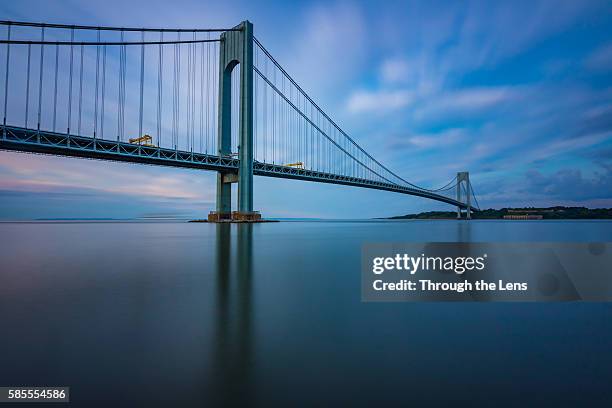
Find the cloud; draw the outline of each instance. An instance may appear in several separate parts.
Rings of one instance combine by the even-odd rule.
[[[587,68],[596,71],[608,71],[612,69],[612,43],[608,43],[592,52],[586,59],[584,63]]]
[[[408,60],[403,58],[392,58],[384,61],[381,65],[380,69],[381,81],[391,83],[398,82],[405,82],[410,73],[410,64]]]
[[[161,200],[213,201],[213,188],[210,177],[194,177],[194,171],[176,170],[129,164],[77,159],[70,159],[47,156],[28,155],[21,153],[2,153],[0,157],[0,168],[6,176],[0,179],[0,190],[11,191],[21,191],[35,193],[46,193],[68,191],[75,191],[80,193],[111,194]]]
[[[604,4],[595,2],[535,0],[531,2],[528,13],[516,3],[478,2],[471,3],[466,9],[457,34],[457,40],[449,50],[448,55],[457,65],[472,69],[484,67],[492,67],[509,58],[536,46],[543,40],[567,29],[578,22],[586,14],[600,8],[606,9]]]
[[[549,175],[544,175],[540,171],[533,169],[529,170],[525,175],[524,181],[526,185],[525,191],[531,193],[542,194],[553,198],[564,199],[583,200],[606,199],[612,198],[612,168],[608,167],[604,167],[601,171],[597,171],[590,177],[585,177],[581,169],[561,169]]]
[[[443,101],[442,105],[445,106],[458,109],[476,109],[485,108],[508,100],[514,95],[508,87],[495,87],[493,88],[476,88],[461,90],[450,95]]]
[[[589,134],[581,136],[558,140],[550,143],[548,143],[541,147],[525,153],[524,157],[532,161],[546,159],[563,154],[590,147],[609,140],[612,133],[609,130],[604,132]]]
[[[288,54],[284,57],[279,58],[280,65],[285,65],[291,75],[295,77],[305,90],[317,99],[332,88],[337,88],[342,81],[348,81],[358,73],[358,68],[367,54],[368,40],[367,24],[361,9],[355,5],[344,3],[326,3],[310,7],[305,11],[303,19],[294,27],[297,34],[292,42],[294,46],[286,47]]]
[[[410,147],[424,150],[429,149],[442,149],[454,145],[465,138],[467,130],[459,128],[454,128],[435,133],[427,133],[410,135],[404,138],[399,138],[390,143],[390,147],[394,149],[401,147]]]
[[[413,96],[410,91],[402,90],[383,90],[371,92],[372,91],[355,91],[349,98],[347,104],[347,110],[351,113],[376,112],[387,112],[396,110],[408,106],[413,100]]]
[[[519,97],[518,90],[508,86],[502,86],[498,87],[481,87],[467,88],[444,92],[429,98],[425,101],[424,106],[415,112],[415,116],[422,118],[427,117],[438,117],[441,115],[450,115],[460,113],[470,113],[479,112],[493,108],[510,101]]]

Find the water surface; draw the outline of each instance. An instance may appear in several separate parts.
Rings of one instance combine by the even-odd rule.
[[[70,386],[72,405],[207,406],[210,402],[295,405],[438,404],[532,405],[545,406],[600,404],[610,402],[612,370],[612,306],[608,303],[361,303],[360,252],[363,242],[406,241],[612,241],[611,221],[419,221],[347,221],[287,222],[251,225],[216,225],[175,222],[49,222],[0,224],[0,325],[0,385],[45,385]]]

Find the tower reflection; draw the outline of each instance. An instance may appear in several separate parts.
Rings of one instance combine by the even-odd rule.
[[[456,242],[472,242],[472,226],[473,222],[458,221],[456,223],[457,229],[457,233]]]
[[[252,224],[228,224],[218,223],[216,227],[216,264],[217,268],[216,291],[216,319],[214,339],[213,358],[214,368],[211,393],[215,403],[226,405],[243,405],[252,401],[251,373],[252,359]],[[232,236],[236,236],[236,249],[232,251]]]

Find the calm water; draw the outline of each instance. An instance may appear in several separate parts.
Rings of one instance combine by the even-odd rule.
[[[209,406],[210,402],[323,406],[342,404],[463,404],[559,406],[563,405],[608,404],[612,396],[612,303],[517,304],[505,303],[362,303],[360,291],[360,249],[363,242],[402,241],[612,241],[611,222],[384,221],[378,222],[289,222],[240,226],[174,223],[0,223],[0,385],[70,385],[72,405]]]

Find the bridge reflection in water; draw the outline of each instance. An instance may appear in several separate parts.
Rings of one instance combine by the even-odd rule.
[[[214,334],[211,361],[213,365],[210,395],[215,403],[226,405],[245,405],[252,400],[251,378],[254,361],[253,346],[252,258],[252,224],[239,224],[234,226],[227,224],[216,224],[216,308]],[[232,228],[237,229],[234,252],[232,250]]]

